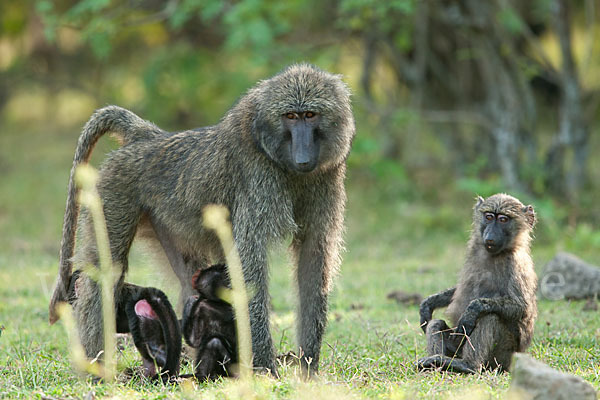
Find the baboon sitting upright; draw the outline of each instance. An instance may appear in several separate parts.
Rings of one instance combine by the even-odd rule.
[[[249,304],[254,366],[275,373],[274,352],[269,326],[269,306],[267,252],[269,244],[291,236],[299,294],[298,321],[298,342],[306,359],[304,366],[316,372],[327,315],[327,299],[331,281],[340,263],[345,195],[344,182],[347,159],[355,131],[349,90],[339,77],[307,64],[290,66],[276,76],[260,82],[246,93],[225,115],[217,125],[176,133],[168,133],[127,110],[112,106],[98,110],[84,127],[76,149],[69,186],[62,238],[59,276],[50,306],[50,323],[58,319],[55,310],[56,302],[65,301],[73,262],[79,267],[99,264],[90,215],[84,208],[79,216],[73,174],[77,165],[87,161],[97,140],[107,132],[115,133],[124,145],[111,153],[102,165],[97,188],[102,199],[113,261],[125,275],[128,268],[128,253],[139,225],[151,226],[182,286],[182,299],[193,295],[192,277],[197,268],[225,262],[221,245],[212,231],[203,227],[202,212],[207,204],[222,204],[229,208],[235,243],[240,256],[246,282],[255,292]],[[96,357],[103,347],[100,298],[98,285],[82,273],[81,291],[76,306],[79,333],[88,357]],[[80,233],[74,258],[75,234],[78,221]],[[123,276],[114,292],[119,297]]]
[[[537,281],[530,252],[531,233],[537,219],[532,206],[525,206],[514,197],[504,194],[497,194],[485,199],[479,197],[474,208],[472,233],[468,243],[465,263],[457,286],[427,298],[420,305],[421,328],[426,332],[428,356],[418,361],[418,369],[437,368],[471,374],[481,369],[509,369],[513,352],[526,350],[531,341],[537,312],[537,307],[535,294]],[[449,328],[444,320],[431,320],[433,311],[445,305],[454,328]]]

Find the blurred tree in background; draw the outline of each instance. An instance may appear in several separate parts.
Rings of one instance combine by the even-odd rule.
[[[81,124],[95,107],[116,102],[171,130],[215,123],[236,98],[259,79],[270,76],[291,62],[307,61],[344,75],[353,89],[358,132],[349,166],[357,180],[378,181],[381,193],[443,202],[455,190],[486,195],[496,191],[512,191],[520,195],[537,199],[537,203],[564,207],[574,223],[585,208],[586,218],[600,222],[600,207],[591,208],[599,191],[597,154],[600,144],[593,134],[598,128],[597,110],[600,99],[600,50],[597,3],[593,0],[488,0],[319,0],[297,1],[257,0],[127,0],[39,0],[0,3],[0,106],[4,121],[64,125]]]

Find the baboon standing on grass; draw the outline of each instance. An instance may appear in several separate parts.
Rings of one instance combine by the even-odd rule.
[[[117,304],[124,276],[128,267],[128,252],[138,227],[143,224],[152,227],[182,285],[184,299],[193,294],[192,276],[199,266],[224,262],[224,255],[216,236],[202,225],[202,209],[209,204],[223,204],[229,208],[235,242],[241,258],[246,281],[256,291],[249,305],[255,368],[275,370],[272,339],[269,329],[269,311],[267,246],[292,234],[291,250],[295,258],[299,298],[298,319],[298,343],[312,371],[317,369],[323,333],[327,319],[327,300],[331,280],[340,263],[339,253],[342,242],[343,218],[346,197],[344,187],[345,165],[355,130],[348,89],[339,77],[305,64],[291,66],[272,78],[260,82],[246,93],[225,115],[217,125],[178,133],[168,133],[124,109],[112,106],[98,110],[85,126],[77,146],[70,181],[63,230],[59,277],[50,305],[50,323],[58,319],[55,309],[57,302],[65,301],[73,263],[80,267],[99,263],[90,214],[84,209],[79,217],[73,175],[76,166],[88,160],[95,142],[105,133],[114,132],[124,145],[110,154],[102,165],[97,187],[103,202],[113,261],[122,271],[122,278],[115,289]],[[99,286],[84,274],[80,295],[75,305],[80,337],[89,357],[96,357],[103,347]],[[75,256],[74,243],[77,220],[80,233]]]
[[[532,206],[525,206],[514,197],[504,194],[497,194],[485,199],[479,197],[474,208],[472,233],[468,243],[465,264],[457,286],[425,299],[420,305],[421,327],[426,332],[428,356],[418,361],[418,369],[437,368],[465,373],[472,373],[481,369],[509,369],[513,352],[526,350],[532,339],[534,324],[537,315],[536,292],[537,279],[530,253],[531,233],[537,219]],[[434,309],[446,306],[453,328],[449,328],[444,320],[431,320]]]

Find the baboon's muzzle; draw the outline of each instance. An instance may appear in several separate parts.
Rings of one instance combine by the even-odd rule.
[[[292,158],[296,170],[300,172],[310,172],[316,167],[318,158],[319,148],[316,142],[314,128],[304,123],[299,123],[291,129],[291,133],[292,147],[291,145]]]

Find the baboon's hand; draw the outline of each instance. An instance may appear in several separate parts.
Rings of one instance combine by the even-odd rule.
[[[422,330],[426,333],[426,328],[428,323],[432,318],[432,314],[434,310],[441,307],[445,307],[449,305],[455,292],[456,288],[454,287],[441,292],[430,296],[426,298],[421,302],[419,312],[420,310],[420,322]]]
[[[456,332],[468,336],[470,336],[475,327],[476,323],[476,318],[474,318],[470,315],[467,315],[467,312],[465,312],[459,321],[457,325]]]
[[[420,325],[423,332],[426,332],[427,325],[430,320],[432,319],[432,308],[427,305],[423,303],[422,303],[420,307]]]
[[[481,313],[484,307],[483,301],[481,301],[486,299],[475,299],[471,301],[463,314],[460,318],[457,324],[457,332],[469,336],[475,328],[477,320]]]

